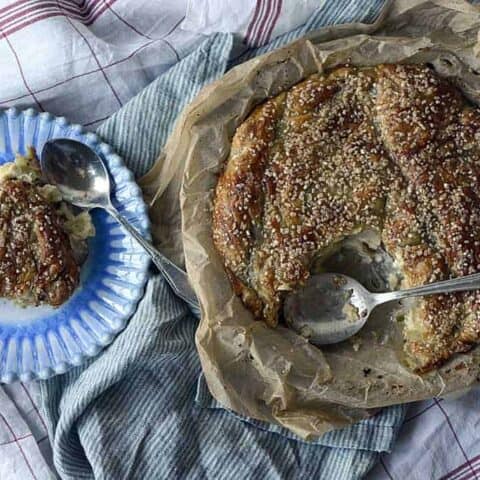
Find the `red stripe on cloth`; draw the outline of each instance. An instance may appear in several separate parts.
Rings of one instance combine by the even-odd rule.
[[[66,17],[67,21],[69,22],[72,27],[84,41],[91,53],[93,57],[105,80],[117,101],[120,107],[124,105],[123,104],[120,99],[117,93],[105,72],[101,65],[99,60],[93,48],[85,36],[75,25],[69,17]]]
[[[415,414],[405,419],[404,423],[406,423],[420,416],[432,408],[436,406],[436,404],[437,403],[433,402],[431,404]]]
[[[104,12],[108,10],[110,6],[114,4],[116,0],[108,0],[103,3],[98,3],[94,8],[92,11],[92,16],[84,23],[87,27],[88,26],[92,25]]]
[[[95,0],[81,0],[80,2],[76,0],[65,0],[74,5],[81,10],[87,11],[90,6],[91,3],[97,1]]]
[[[52,0],[34,0],[36,1],[24,3],[21,7],[11,11],[4,15],[0,15],[0,26],[4,28],[10,27],[12,23],[15,23],[15,20],[24,18],[27,16],[32,17],[31,13],[39,15],[50,10],[59,11],[59,3],[64,10],[67,11],[74,17],[81,21],[85,22],[89,21],[99,4],[101,5],[100,0],[93,0],[89,9],[82,13],[78,8],[72,7],[70,2],[63,0],[54,1]]]
[[[152,37],[149,36],[140,31],[134,26],[121,16],[113,9],[111,5],[109,5],[108,8],[114,16],[128,27],[133,31],[139,35],[147,39],[152,40]],[[101,0],[104,2],[105,4],[105,0]]]
[[[0,9],[0,16],[5,13],[7,13],[7,15],[9,11],[15,10],[23,7],[30,2],[23,0],[18,0],[18,1],[1,8]]]
[[[37,478],[31,466],[19,441],[21,439],[16,437],[13,430],[11,426],[3,415],[0,412],[0,417],[13,437],[14,439],[14,443],[16,443],[19,449],[22,456],[23,457],[33,479],[37,480]]]
[[[14,57],[21,77],[25,87],[34,100],[36,105],[39,110],[44,111],[43,107],[36,96],[31,89],[26,80],[21,63],[17,54],[12,44],[2,30],[0,28],[0,34],[5,40],[8,46]]]
[[[274,9],[274,2],[277,0],[267,0],[267,4],[266,6],[265,13],[259,22],[257,35],[254,41],[254,45],[263,45],[263,41],[264,35],[268,28],[269,22],[270,22],[272,13]]]
[[[180,61],[180,57],[177,51],[169,41],[165,39],[163,39],[164,42],[170,49],[174,54],[176,58],[177,63],[178,62]]]
[[[271,6],[271,0],[262,0],[262,3],[259,17],[252,31],[251,39],[249,44],[255,46],[259,45],[259,39],[261,36],[265,26],[265,22],[268,17],[268,13]]]
[[[87,24],[93,19],[91,18],[96,18],[96,13],[100,8],[103,3],[99,0],[91,0],[87,7],[83,9],[79,9],[71,6],[71,2],[68,0],[57,0],[57,3],[62,6],[63,10],[69,11],[76,14],[80,16],[80,22]]]
[[[0,26],[5,27],[9,26],[13,22],[17,19],[24,17],[33,12],[33,13],[37,12],[40,13],[47,9],[52,8],[58,9],[57,4],[52,0],[35,0],[37,1],[23,3],[20,7],[5,13],[4,15],[0,15]],[[71,5],[67,3],[68,6],[64,6],[73,14],[77,14],[81,18],[80,12],[79,14],[78,10],[72,8]]]
[[[474,471],[469,459],[459,439],[451,421],[446,411],[442,406],[439,401],[435,398],[434,397],[434,401],[443,414],[452,433],[456,442],[460,449],[466,461],[466,462],[469,466],[474,477],[474,478],[478,478],[476,475],[475,471]]]
[[[8,31],[13,28],[27,20],[34,19],[41,17],[45,18],[45,14],[59,14],[66,15],[59,8],[57,4],[49,3],[51,4],[46,5],[41,9],[33,9],[19,12],[7,20],[0,22],[0,26],[4,31]],[[81,15],[74,13],[69,13],[69,16],[79,21],[83,21],[83,17]]]
[[[79,9],[74,2],[74,5],[76,6],[72,6],[72,2],[68,0],[58,0],[58,3],[62,5],[65,10],[69,10],[73,13],[77,14],[81,17],[85,17],[91,14],[92,9],[93,10],[95,3],[97,3],[96,0],[91,9],[82,11],[84,9]]]
[[[282,0],[277,0],[276,3],[276,8],[274,14],[273,19],[270,24],[270,26],[266,34],[265,38],[264,43],[268,43],[270,41],[273,30],[277,22],[281,12],[282,4]]]
[[[45,430],[46,431],[47,431],[47,427],[45,422],[37,406],[32,398],[30,393],[26,386],[22,383],[20,383],[21,386],[28,398],[32,406],[43,426]]]
[[[277,0],[268,0],[268,8],[265,16],[261,24],[259,33],[255,42],[256,45],[263,45],[267,42],[265,41],[266,37],[266,34],[273,19],[275,9]]]
[[[55,13],[49,13],[42,15],[38,16],[34,16],[30,19],[21,23],[20,23],[15,26],[8,28],[2,30],[4,39],[5,38],[18,31],[28,26],[38,22],[44,19],[59,16],[64,16],[66,15],[58,11]]]
[[[451,480],[470,480],[475,478],[476,479],[478,478],[477,473],[480,473],[479,466],[480,465],[475,465],[471,471],[468,464],[466,465],[467,469],[467,470],[461,473],[460,476],[456,476]]]
[[[469,460],[469,463],[466,462],[457,467],[453,470],[446,474],[447,475],[442,476],[440,480],[446,480],[450,479],[459,480],[466,474],[470,476],[472,475],[471,467],[472,465],[477,472],[480,467],[480,455],[477,455]]]
[[[163,40],[165,44],[167,44],[171,50],[172,50],[176,57],[177,61],[180,61],[180,56],[176,49],[173,46],[166,38],[172,34],[179,26],[183,21],[185,18],[185,14],[179,21],[175,23],[172,27],[161,39],[156,39],[159,40]]]
[[[254,27],[256,24],[258,17],[260,13],[260,6],[262,5],[263,8],[263,0],[257,0],[256,3],[254,14],[250,23],[248,26],[247,31],[245,37],[245,43],[250,44],[252,31]]]
[[[4,7],[0,8],[0,15],[4,12],[12,9],[16,7],[25,3],[25,0],[18,0],[18,1]]]
[[[72,18],[83,23],[84,25],[88,26],[94,23],[116,0],[110,0],[104,4],[98,2],[94,8],[93,8],[87,17],[69,13],[65,13],[63,10],[63,3],[57,2],[57,7],[61,5],[61,8],[52,8],[48,10],[42,10],[43,13],[36,11],[29,15],[23,16],[20,17],[19,22],[14,23],[10,23],[8,27],[3,28],[4,37],[8,36],[24,28],[42,20],[49,18],[60,16],[68,18]]]
[[[73,76],[49,86],[41,89],[36,90],[34,93],[38,94],[52,89],[62,85],[79,78],[96,73],[100,72],[100,68],[98,68],[79,74]],[[150,45],[159,41],[164,41],[160,38],[146,43],[137,48],[126,57],[106,65],[102,68],[107,69],[108,68],[127,61],[140,51]],[[17,97],[1,100],[0,105],[19,100],[30,96],[30,94],[25,94]]]
[[[157,42],[161,41],[167,43],[165,38],[175,31],[184,19],[186,17],[182,17],[171,29],[165,36],[145,43],[133,51],[127,56],[103,66],[104,70],[127,61],[133,57],[139,52],[145,48]],[[37,94],[45,92],[79,78],[96,73],[100,72],[101,68],[96,68],[80,74],[74,75],[66,79],[46,87],[35,90],[33,93]],[[0,105],[8,104],[10,102],[17,101],[25,98],[31,96],[30,93],[2,100],[0,100]],[[179,59],[178,53],[168,41],[168,44],[176,56]]]
[[[79,2],[76,0],[72,0],[74,4],[78,5],[80,8],[84,8],[87,2],[85,1],[87,0],[80,0],[80,2]]]
[[[31,433],[24,436],[16,437],[12,440],[0,443],[0,446],[8,445],[16,442],[20,440],[27,439],[25,438],[33,437],[33,433],[32,435]]]
[[[473,478],[478,478],[477,473],[480,473],[480,471],[477,464],[474,470],[470,472],[470,471],[461,477],[456,477],[455,480],[470,480]]]
[[[78,11],[82,16],[86,17],[91,14],[92,10],[94,10],[101,1],[102,0],[92,0],[84,1],[80,4],[72,0],[61,0],[60,3],[67,4],[76,11]],[[41,1],[47,1],[43,0]]]
[[[112,115],[107,115],[107,116],[93,120],[83,124],[83,126],[90,126],[98,122],[104,121],[108,119]]]
[[[165,38],[172,34],[179,26],[183,21],[185,18],[185,14],[179,21],[175,23],[172,27],[162,38]]]
[[[109,6],[113,4],[117,0],[107,0],[106,2],[102,2],[102,0],[91,0],[85,12],[82,16],[83,20],[80,21],[87,26],[91,25],[103,12],[107,10]],[[57,3],[63,7],[63,0],[57,0]]]
[[[385,464],[381,456],[380,458],[380,463],[382,466],[385,472],[389,478],[390,480],[394,480],[393,476],[391,474]]]
[[[172,26],[172,28],[159,40],[163,40],[165,44],[167,44],[169,47],[174,53],[176,57],[178,63],[179,60],[180,62],[180,56],[176,49],[173,46],[166,38],[174,32],[179,26],[183,21],[185,19],[185,15],[176,23]]]

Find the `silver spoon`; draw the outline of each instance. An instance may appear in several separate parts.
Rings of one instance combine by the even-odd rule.
[[[407,289],[381,293],[371,293],[353,278],[341,274],[331,273],[310,276],[303,288],[287,297],[284,306],[284,314],[286,323],[299,333],[308,338],[310,342],[319,345],[333,344],[345,340],[358,332],[365,324],[372,310],[378,306],[385,303],[419,296],[480,289],[480,273],[475,274]]]
[[[48,182],[57,186],[66,201],[80,207],[89,209],[98,208],[104,209],[114,218],[132,235],[151,257],[154,263],[164,276],[176,294],[190,305],[193,309],[198,310],[199,306],[194,292],[189,283],[186,273],[165,257],[134,228],[117,210],[111,202],[111,186],[109,174],[103,160],[88,146],[80,142],[69,139],[57,139],[46,142],[41,153],[40,161],[42,170]]]

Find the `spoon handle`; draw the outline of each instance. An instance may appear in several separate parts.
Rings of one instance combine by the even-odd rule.
[[[199,304],[196,296],[192,288],[189,283],[187,274],[181,269],[159,252],[151,243],[144,239],[142,235],[112,206],[106,209],[109,214],[116,220],[131,234],[150,256],[153,262],[162,273],[174,292],[187,303],[197,313],[199,313]]]
[[[389,301],[412,297],[461,291],[480,289],[480,272],[466,276],[415,287],[408,289],[389,292],[384,293],[374,294],[375,303],[378,305]]]

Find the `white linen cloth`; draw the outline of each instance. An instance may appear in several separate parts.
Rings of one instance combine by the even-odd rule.
[[[197,46],[203,37],[214,32],[233,32],[243,39],[244,47],[264,44],[270,39],[302,24],[319,8],[329,9],[329,2],[309,0],[174,0],[157,1],[135,0],[0,0],[0,107],[15,106],[19,108],[33,107],[66,117],[93,129],[117,110],[146,85]],[[446,478],[458,480],[480,478],[480,444],[477,433],[480,422],[480,396],[476,390],[461,397],[420,402],[411,406],[393,453],[382,457],[380,464],[368,476],[373,479],[435,479]],[[0,387],[0,480],[55,479],[45,424],[36,405],[36,385],[17,384]],[[347,10],[352,0],[338,0]]]

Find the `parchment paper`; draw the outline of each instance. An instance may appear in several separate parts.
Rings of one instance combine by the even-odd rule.
[[[175,129],[155,167],[142,180],[142,185],[151,202],[156,237],[159,247],[181,264],[183,250],[189,276],[201,303],[202,317],[196,336],[197,348],[211,394],[225,406],[244,415],[280,424],[306,439],[369,416],[378,407],[423,399],[468,388],[479,376],[480,348],[456,357],[440,369],[423,376],[412,373],[402,363],[401,328],[381,312],[371,319],[353,342],[349,341],[320,350],[283,326],[272,330],[254,319],[234,294],[212,242],[211,225],[212,194],[223,164],[229,153],[230,142],[236,128],[256,105],[314,73],[348,62],[354,65],[367,66],[383,63],[430,63],[440,75],[450,77],[474,103],[480,102],[480,10],[464,1],[441,1],[401,0],[387,5],[375,25],[352,24],[325,28],[274,52],[258,57],[231,70],[221,79],[205,88],[179,118]],[[179,192],[181,207],[181,224],[178,203]]]

